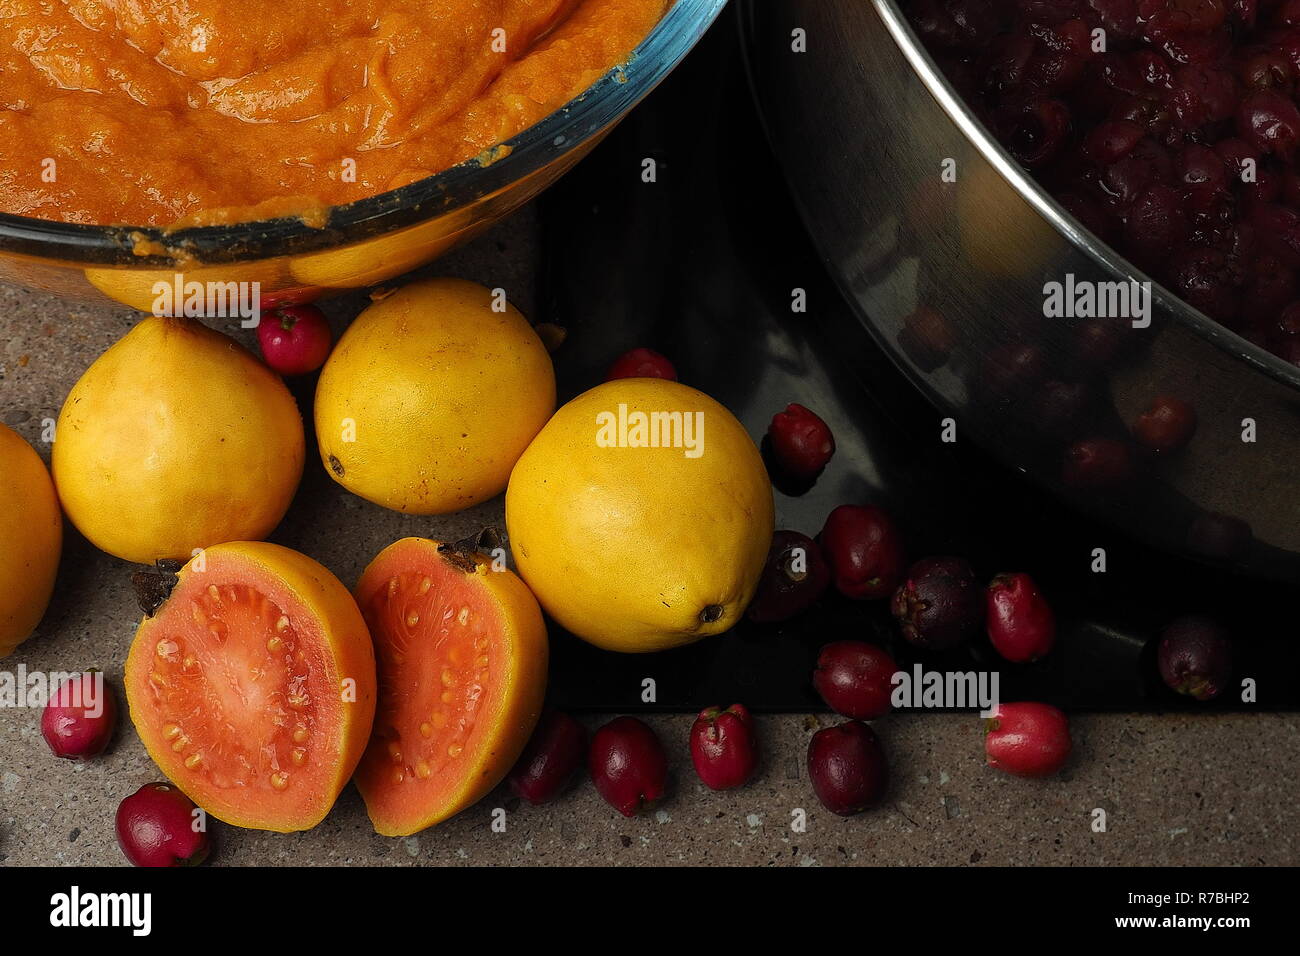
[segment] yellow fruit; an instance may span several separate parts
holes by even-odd
[[[506,488],[512,466],[555,408],[554,370],[540,338],[512,305],[495,312],[492,291],[464,280],[438,279],[410,284],[367,308],[344,333],[322,370],[315,397],[315,421],[321,459],[329,474],[345,488],[377,504],[406,513],[437,514],[459,510],[492,498]]]
[[[68,517],[95,546],[126,560],[149,563],[161,558],[188,560],[196,549],[228,541],[261,539],[270,533],[284,516],[301,477],[305,448],[301,416],[284,382],[231,339],[192,320],[152,317],[145,319],[94,362],[73,387],[60,414],[52,460],[55,484]]]
[[[255,283],[260,285],[264,296],[285,286],[283,263],[279,259],[252,263],[235,263],[187,268],[137,269],[90,268],[84,271],[87,281],[105,295],[142,312],[152,314],[166,311],[155,307],[159,305],[159,293],[156,289],[159,283],[174,289],[179,274],[182,289],[187,283]]]
[[[32,633],[43,615],[50,599],[61,552],[62,518],[52,482],[44,464],[34,450],[16,432],[0,424],[0,588],[0,658],[6,657]]]
[[[563,406],[534,440],[513,470],[506,497],[506,519],[511,546],[520,572],[546,611],[568,630],[599,647],[623,652],[648,652],[678,646],[727,630],[738,621],[756,588],[772,538],[774,518],[772,491],[765,467],[751,438],[727,409],[694,388],[658,379],[621,379],[598,386]],[[648,416],[649,428],[637,428],[638,412]]]

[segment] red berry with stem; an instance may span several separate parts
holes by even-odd
[[[623,716],[612,720],[597,731],[592,740],[588,758],[591,777],[602,798],[626,817],[632,817],[641,810],[653,807],[665,794],[667,775],[667,759],[662,745],[652,729],[635,717]]]
[[[712,790],[726,790],[744,785],[753,775],[757,762],[757,744],[753,717],[742,704],[733,704],[724,711],[714,705],[700,712],[690,731],[690,748],[693,765],[702,782]]]
[[[569,714],[555,710],[549,710],[544,713],[523,752],[508,777],[509,785],[514,793],[531,804],[538,805],[551,801],[560,793],[587,756],[587,734],[585,728]]]
[[[195,866],[201,863],[208,857],[210,846],[206,825],[206,817],[180,790],[168,783],[150,783],[122,801],[116,813],[115,827],[118,844],[129,861],[136,866],[145,867]]]
[[[864,642],[847,640],[828,643],[820,651],[813,677],[814,687],[828,706],[841,715],[860,720],[870,720],[886,715],[892,708],[893,676],[898,669],[894,660],[884,649]]]
[[[1052,609],[1031,577],[1024,573],[1005,573],[995,576],[986,590],[986,622],[989,638],[995,649],[1006,659],[1013,662],[1034,661],[1046,655],[1054,645],[1056,634],[1056,624]]]
[[[831,570],[836,588],[847,597],[858,599],[877,599],[889,596],[901,580],[905,565],[902,536],[890,514],[877,506],[840,505],[831,512],[819,536],[819,541]]]
[[[642,347],[632,350],[619,357],[608,370],[605,381],[626,378],[657,378],[676,381],[677,374],[673,364],[664,356],[650,349]]]
[[[1045,777],[1056,773],[1063,767],[1073,747],[1066,714],[1049,704],[1033,702],[999,704],[995,715],[985,720],[985,752],[989,766],[1018,776],[1029,777]]]
[[[331,346],[331,333],[323,312],[315,305],[294,305],[284,307],[267,316],[263,316],[258,326],[258,338],[263,356],[268,366],[281,375],[288,376],[304,375],[319,369],[328,357]]]
[[[818,731],[810,740],[807,758],[809,776],[818,799],[831,812],[844,816],[860,813],[878,804],[887,792],[889,773],[885,753],[878,737],[870,727],[858,721],[851,721]]]
[[[116,725],[117,709],[115,699],[101,672],[91,671],[70,678],[59,685],[49,699],[42,713],[41,724],[42,735],[56,757],[83,760],[100,754],[109,744]]]

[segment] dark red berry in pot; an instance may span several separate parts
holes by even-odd
[[[862,812],[876,805],[884,798],[888,785],[888,766],[883,748],[872,728],[858,721],[849,722],[820,730],[810,740],[808,751],[808,771],[815,793],[824,807],[837,815],[848,816]]]
[[[831,512],[818,538],[837,589],[847,597],[858,599],[875,599],[890,596],[901,577],[905,565],[902,536],[890,514],[877,506],[840,505]]]
[[[767,562],[764,568],[755,597],[746,612],[749,619],[757,623],[769,623],[789,620],[808,608],[826,591],[831,579],[830,570],[817,543],[801,533],[788,530],[777,530],[774,535]]]
[[[677,377],[675,367],[666,357],[648,348],[636,348],[619,357],[608,370],[605,381],[626,378],[657,378],[676,381]]]
[[[193,866],[202,863],[208,857],[210,846],[206,825],[206,818],[180,790],[168,783],[152,783],[144,786],[121,802],[116,813],[115,826],[117,841],[127,859],[136,866],[149,867]]]
[[[1036,346],[1027,344],[997,346],[983,361],[981,374],[976,378],[977,387],[994,399],[1019,396],[1039,383],[1044,377],[1046,364],[1042,351]]]
[[[1137,124],[1127,120],[1116,120],[1104,122],[1093,128],[1085,138],[1083,148],[1086,154],[1097,163],[1110,164],[1128,154],[1146,134],[1145,129]]]
[[[1162,395],[1155,398],[1134,424],[1133,433],[1136,440],[1149,449],[1162,453],[1172,452],[1182,448],[1192,439],[1197,423],[1195,411],[1189,403],[1170,395]]]
[[[667,776],[667,762],[663,747],[652,729],[636,718],[624,716],[611,721],[599,729],[593,737],[589,753],[589,769],[593,782],[603,799],[626,817],[635,816],[640,810],[652,807],[664,796]]]
[[[742,704],[733,704],[724,711],[714,705],[700,712],[690,731],[690,748],[693,765],[702,782],[712,790],[726,790],[744,785],[753,774],[757,763],[757,744],[753,717]]]
[[[1078,490],[1095,490],[1115,488],[1129,481],[1132,476],[1132,462],[1128,446],[1122,441],[1104,438],[1090,438],[1073,443],[1066,450],[1062,473],[1064,483],[1071,488]]]
[[[1207,617],[1190,615],[1175,620],[1163,632],[1158,646],[1157,663],[1160,674],[1166,685],[1178,692],[1202,701],[1217,697],[1227,686],[1231,678],[1232,662],[1231,644],[1222,628]]]
[[[560,793],[587,756],[587,734],[585,728],[570,715],[556,710],[547,710],[540,720],[522,754],[508,777],[509,785],[514,793],[531,804],[538,805],[549,802]]]
[[[83,760],[100,754],[109,744],[116,725],[117,709],[115,699],[101,672],[91,671],[70,678],[59,685],[49,699],[42,713],[41,724],[42,735],[56,757]]]
[[[933,308],[923,306],[906,318],[897,339],[900,346],[916,366],[923,372],[932,372],[945,365],[955,345],[955,335],[947,320]]]
[[[1085,320],[1074,330],[1074,353],[1078,359],[1091,365],[1104,365],[1110,362],[1117,356],[1130,334],[1131,326],[1127,324],[1122,324],[1117,320],[1098,320]]]
[[[919,648],[930,650],[943,650],[959,644],[977,631],[983,620],[983,596],[968,561],[957,557],[930,557],[914,563],[893,596],[891,610],[907,640]]]
[[[893,676],[898,669],[894,659],[882,648],[864,642],[847,640],[828,643],[820,651],[813,677],[814,687],[827,705],[841,715],[859,720],[876,719],[888,713],[892,707]]]
[[[1240,136],[1262,152],[1275,154],[1284,160],[1290,160],[1300,142],[1300,112],[1289,97],[1270,89],[1249,92],[1241,100],[1237,108],[1237,131]]]
[[[1253,541],[1253,531],[1249,524],[1240,518],[1215,512],[1207,512],[1196,517],[1188,528],[1186,544],[1189,551],[1213,559],[1226,559],[1239,557],[1249,549]]]
[[[1022,777],[1047,777],[1059,771],[1068,759],[1072,746],[1067,716],[1052,705],[1033,702],[1000,704],[994,716],[985,720],[985,750],[987,763],[991,767]]]
[[[767,433],[774,461],[784,473],[796,479],[811,480],[818,476],[834,454],[835,444],[831,430],[821,418],[802,405],[793,403],[773,417]]]
[[[1031,577],[1024,573],[1006,573],[995,576],[986,590],[986,626],[991,643],[1002,656],[1011,662],[1025,662],[1039,659],[1050,651],[1055,642],[1056,626],[1053,611]]]
[[[307,374],[320,368],[328,357],[331,345],[331,333],[323,312],[315,305],[294,305],[284,307],[268,316],[263,314],[258,325],[258,338],[263,356],[268,366],[281,375],[292,376]]]

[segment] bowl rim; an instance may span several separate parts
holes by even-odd
[[[573,99],[523,131],[454,166],[401,187],[343,204],[327,207],[324,226],[308,225],[301,217],[293,216],[178,229],[156,226],[88,225],[0,213],[0,253],[55,261],[73,266],[167,267],[246,263],[343,247],[465,208],[531,175],[613,125],[663,79],[697,43],[721,12],[728,0],[674,0],[661,19],[621,64],[615,65]],[[140,255],[136,248],[165,248],[166,253]]]
[[[1281,383],[1300,390],[1300,366],[1292,365],[1193,307],[1129,261],[1108,244],[1099,238],[1063,207],[1018,164],[964,102],[925,49],[896,0],[870,0],[873,7],[912,68],[948,116],[990,165],[1054,228],[1076,248],[1112,272],[1149,283],[1153,302],[1212,345],[1245,361]]]

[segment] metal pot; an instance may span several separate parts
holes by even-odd
[[[769,136],[810,233],[838,285],[876,341],[940,410],[932,432],[916,435],[916,441],[973,441],[1100,517],[1164,549],[1253,573],[1300,581],[1300,370],[1248,342],[1152,282],[1148,316],[1142,318],[1140,296],[1123,309],[1126,294],[1150,280],[1068,214],[1025,173],[971,113],[936,67],[892,0],[750,0],[740,10],[750,80]],[[1130,428],[1156,395],[1173,394],[1194,406],[1197,424],[1190,444],[1175,453],[1154,454],[1131,440]],[[1086,289],[1112,294],[1108,317],[1060,317],[1051,308],[1072,291]]]

